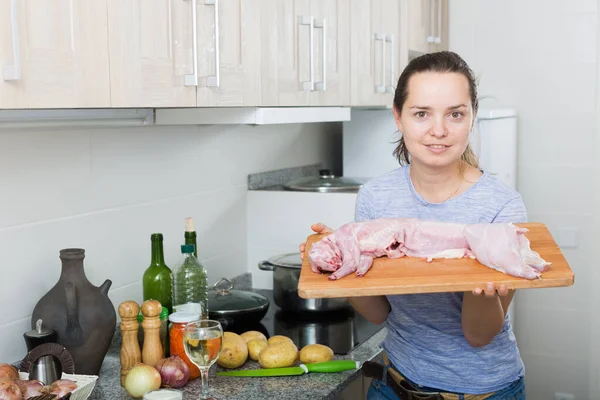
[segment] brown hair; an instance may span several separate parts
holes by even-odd
[[[476,114],[478,109],[477,88],[476,79],[473,72],[468,65],[458,54],[448,51],[437,52],[425,54],[411,60],[401,74],[398,81],[393,102],[394,107],[399,115],[408,96],[408,84],[410,77],[417,73],[428,72],[453,73],[459,73],[466,77],[469,85],[469,92],[474,114]],[[398,160],[401,166],[409,163],[409,154],[404,141],[404,137],[399,137],[398,144],[393,153]],[[461,157],[461,160],[475,168],[479,168],[479,162],[470,145],[468,145]]]

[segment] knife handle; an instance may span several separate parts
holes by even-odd
[[[336,360],[332,361],[328,361],[324,362],[314,363],[305,364],[309,372],[319,372],[328,373],[339,372],[348,370],[352,370],[360,368],[360,362],[352,360]]]

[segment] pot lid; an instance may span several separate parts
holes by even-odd
[[[269,306],[269,300],[264,296],[258,293],[234,289],[233,283],[226,278],[222,278],[221,280],[214,284],[212,289],[208,292],[208,305],[209,313],[213,313],[219,315],[229,315],[262,310]],[[228,284],[224,287],[223,283]]]
[[[36,322],[36,328],[27,332],[26,331],[26,336],[31,337],[39,338],[48,336],[53,334],[53,331],[49,329],[45,328],[43,328],[43,323],[42,319],[38,319]]]
[[[339,177],[334,175],[327,169],[319,170],[319,176],[300,177],[285,184],[284,187],[290,190],[301,191],[326,192],[358,191],[362,183],[354,179],[345,177]]]
[[[302,260],[298,251],[294,253],[290,253],[278,255],[273,257],[268,260],[270,264],[272,264],[278,267],[290,268],[299,269],[302,267]]]

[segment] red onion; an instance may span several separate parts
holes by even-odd
[[[16,380],[15,382],[21,390],[24,399],[29,399],[27,398],[38,396],[43,394],[42,388],[44,387],[43,383],[38,380]]]
[[[162,386],[169,388],[181,388],[188,382],[190,371],[188,365],[180,358],[176,355],[166,358],[160,360],[155,364],[155,368],[159,371],[162,381]]]
[[[14,381],[7,379],[0,379],[0,400],[23,400],[23,396],[21,391],[18,385]]]
[[[11,380],[15,380],[19,379],[19,375],[17,369],[11,365],[9,364],[4,363],[0,364],[0,379],[5,378],[7,378]]]

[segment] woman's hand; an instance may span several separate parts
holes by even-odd
[[[500,296],[508,296],[509,292],[505,285],[500,284],[497,288],[492,282],[487,282],[485,289],[477,288],[472,291],[473,295],[479,296],[479,295],[483,294],[487,297],[493,297],[497,294]]]
[[[321,222],[311,225],[311,229],[316,233],[332,233],[333,231],[332,229],[323,224]],[[302,242],[299,246],[300,256],[303,260],[304,253],[306,246],[306,242]]]

